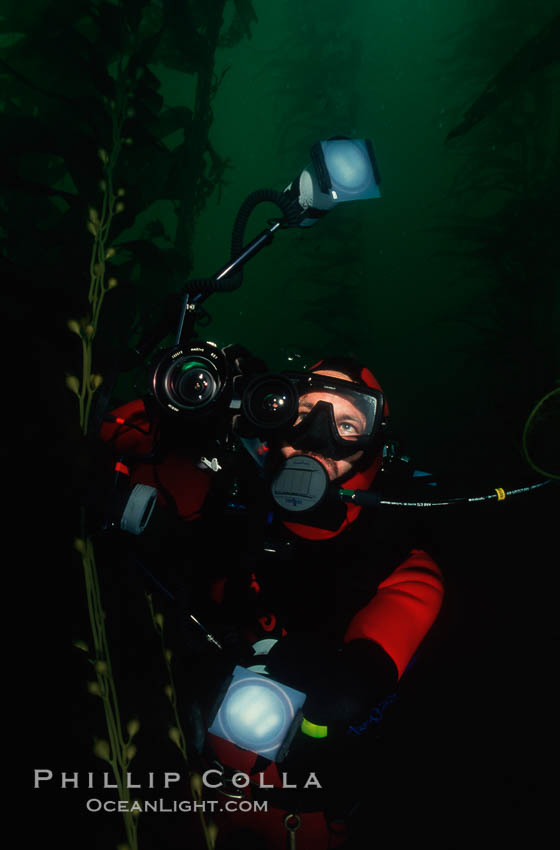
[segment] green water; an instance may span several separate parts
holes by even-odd
[[[215,321],[207,334],[220,342],[241,341],[264,357],[272,367],[285,365],[285,353],[294,350],[309,359],[336,351],[351,351],[375,370],[391,402],[391,410],[419,463],[460,469],[472,464],[519,469],[517,445],[524,411],[558,376],[558,263],[551,253],[545,273],[556,280],[555,296],[549,287],[529,298],[534,315],[527,326],[491,302],[497,275],[489,262],[477,263],[477,246],[442,231],[445,225],[472,214],[483,224],[518,193],[487,188],[495,156],[509,156],[508,170],[523,169],[523,149],[534,146],[551,154],[525,166],[531,184],[558,175],[558,64],[542,69],[513,91],[501,108],[463,137],[446,144],[445,136],[499,70],[560,8],[555,3],[449,3],[431,2],[337,3],[289,2],[254,4],[258,17],[252,36],[233,50],[217,52],[217,72],[230,65],[213,106],[212,144],[232,161],[220,203],[214,194],[197,222],[194,249],[194,276],[206,276],[228,259],[231,226],[240,203],[251,190],[264,187],[283,189],[308,161],[311,143],[338,133],[372,138],[381,172],[383,199],[343,205],[308,232],[284,232],[247,267],[241,290],[211,298],[207,305]],[[263,205],[250,219],[247,236],[257,234],[277,209]],[[175,104],[189,96],[178,79],[170,80],[164,94]],[[511,291],[523,314],[528,294]],[[457,191],[457,180],[466,173],[470,191]],[[503,356],[504,340],[523,335]],[[527,347],[534,359],[527,376]]]
[[[1,103],[6,191],[1,236],[8,309],[25,317],[23,331],[33,336],[36,374],[48,420],[71,424],[74,410],[60,375],[79,371],[81,352],[67,331],[67,320],[85,316],[91,240],[85,229],[89,207],[101,204],[99,148],[112,149],[110,98],[121,56],[137,50],[145,78],[131,78],[123,138],[132,133],[131,147],[122,146],[113,176],[126,192],[125,213],[113,221],[111,232],[119,285],[105,300],[96,347],[96,368],[107,375],[115,347],[123,351],[186,277],[209,277],[230,259],[230,234],[239,205],[250,192],[262,188],[284,189],[308,163],[311,144],[336,134],[372,140],[382,177],[382,199],[341,205],[310,230],[284,231],[246,267],[242,289],[206,301],[214,322],[203,334],[222,345],[240,341],[277,369],[296,351],[305,363],[331,353],[355,354],[377,374],[389,399],[393,417],[418,464],[441,472],[516,476],[527,471],[520,452],[521,429],[534,404],[555,386],[559,376],[557,209],[560,128],[557,0],[501,0],[340,2],[310,0],[166,3],[111,4],[5,3],[0,38],[4,91]],[[485,105],[477,122],[446,142],[493,80],[497,102]],[[124,400],[141,391],[144,369],[120,378],[113,401]],[[279,212],[274,205],[260,205],[248,221],[247,241]],[[35,428],[43,428],[39,408],[34,408]],[[175,279],[168,269],[183,269]]]

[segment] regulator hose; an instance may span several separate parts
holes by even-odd
[[[374,507],[379,506],[423,508],[446,506],[462,503],[477,503],[494,500],[503,501],[508,497],[533,491],[549,483],[548,480],[530,485],[508,490],[497,488],[491,493],[480,496],[453,497],[448,499],[432,500],[388,500],[382,499],[380,493],[356,490],[348,490],[341,488],[338,492],[338,496],[342,501],[349,502],[366,507]]]

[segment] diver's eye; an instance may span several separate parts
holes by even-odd
[[[357,423],[350,419],[344,419],[337,423],[336,426],[339,434],[347,440],[355,440],[363,434],[363,430]]]

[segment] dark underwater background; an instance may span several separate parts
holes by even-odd
[[[29,753],[17,757],[20,843],[31,846],[32,828],[58,847],[114,847],[125,840],[119,817],[85,814],[86,792],[32,789],[32,769],[100,772],[92,741],[104,735],[102,710],[85,688],[91,668],[72,641],[89,637],[80,561],[72,547],[78,526],[77,504],[89,468],[67,375],[79,375],[82,348],[66,324],[87,314],[91,245],[87,211],[101,204],[102,159],[114,141],[111,103],[124,79],[123,144],[114,169],[115,186],[124,188],[124,208],[113,220],[111,273],[119,282],[106,296],[94,348],[95,371],[105,377],[111,406],[144,393],[146,367],[126,356],[141,335],[160,319],[186,279],[209,277],[229,259],[232,224],[244,197],[259,188],[283,189],[308,163],[311,144],[334,135],[371,139],[381,175],[381,199],[342,205],[309,230],[286,230],[246,266],[242,288],[213,295],[205,304],[212,320],[203,334],[221,346],[240,341],[275,370],[337,352],[355,355],[373,370],[384,388],[403,447],[419,469],[431,471],[450,495],[477,495],[543,480],[522,455],[522,429],[537,402],[557,387],[560,376],[559,220],[560,156],[560,4],[551,0],[380,0],[373,2],[230,0],[0,0],[1,270],[10,383],[5,459],[14,461],[13,440],[22,437],[12,496],[16,520],[6,528],[6,570],[23,581],[9,604],[17,618],[4,652],[14,666],[4,697],[24,723],[18,739]],[[528,435],[533,461],[557,478],[540,490],[499,503],[435,509],[429,517],[448,591],[443,608],[405,690],[384,758],[370,764],[380,788],[363,829],[363,846],[538,846],[545,842],[554,809],[558,624],[558,405],[550,404]],[[140,715],[139,770],[182,770],[179,754],[167,737],[165,678],[140,584],[130,574],[109,577],[100,566],[123,716]],[[138,838],[141,849],[189,847],[179,815],[142,820]],[[278,211],[263,204],[250,218],[245,236],[255,236]]]

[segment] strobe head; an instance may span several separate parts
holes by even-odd
[[[152,367],[151,385],[154,396],[162,407],[176,416],[185,415],[192,419],[209,417],[225,399],[225,392],[228,385],[228,366],[225,354],[212,342],[194,342],[189,345],[178,345],[166,350]]]
[[[380,175],[370,139],[350,139],[346,137],[337,136],[317,143],[311,149],[311,161],[295,180],[284,190],[286,194],[296,200],[301,212],[296,224],[300,227],[310,227],[336,206],[342,202],[380,198]]]

